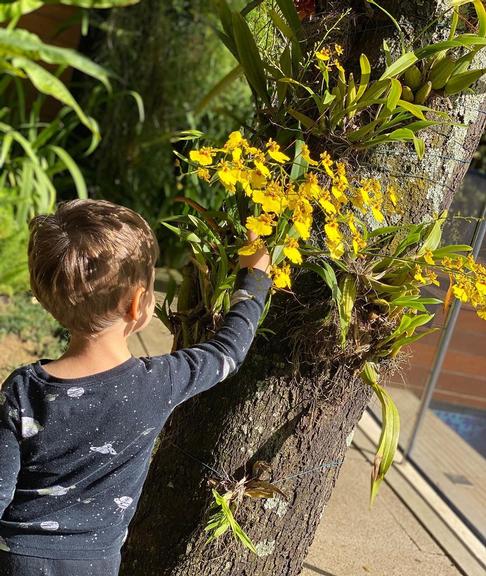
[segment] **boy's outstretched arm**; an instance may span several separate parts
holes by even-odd
[[[264,245],[253,256],[240,256],[240,269],[237,274],[229,312],[226,314],[223,325],[213,338],[203,343],[162,356],[157,358],[166,364],[171,387],[169,400],[171,409],[193,396],[210,388],[238,370],[245,358],[255,335],[258,322],[263,311],[266,297],[273,282],[267,272],[270,265],[270,258]],[[255,240],[256,236],[250,233],[249,240]]]
[[[12,501],[17,481],[17,477],[20,470],[20,449],[17,430],[16,426],[14,422],[18,417],[18,410],[12,407],[8,400],[6,393],[0,391],[0,520],[5,510]],[[7,389],[8,379],[1,388]]]

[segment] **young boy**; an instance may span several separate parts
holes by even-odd
[[[270,261],[266,248],[249,257],[241,257],[230,308],[223,325],[214,338],[202,344],[160,356],[136,358],[128,351],[127,336],[144,328],[152,318],[155,304],[153,285],[158,248],[154,234],[144,219],[132,210],[106,201],[76,200],[59,203],[56,214],[36,217],[30,222],[29,265],[32,291],[42,305],[71,333],[68,350],[57,360],[43,359],[15,370],[2,385],[0,396],[0,576],[115,576],[119,571],[121,547],[126,538],[128,525],[134,514],[148,470],[152,447],[166,420],[177,405],[237,372],[251,345],[271,282],[268,272]]]

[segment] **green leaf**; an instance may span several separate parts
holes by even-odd
[[[395,356],[398,352],[403,346],[412,344],[413,343],[430,334],[440,330],[439,326],[424,331],[417,334],[413,334],[412,336],[403,337],[396,341],[393,345],[391,349],[389,356]]]
[[[424,47],[415,51],[416,58],[420,60],[431,56],[439,52],[453,48],[460,47],[480,47],[486,45],[486,37],[474,34],[463,34],[457,36],[453,39],[439,42]]]
[[[291,181],[296,181],[304,175],[306,171],[308,166],[307,162],[303,159],[301,154],[304,143],[303,139],[301,137],[295,139],[295,148],[294,159],[292,165],[290,177]]]
[[[479,36],[486,37],[486,9],[482,0],[474,0],[474,5],[477,15],[479,24],[479,28],[478,32]]]
[[[79,198],[84,199],[88,198],[86,183],[80,170],[73,158],[66,150],[58,146],[51,145],[49,147],[60,159],[66,168],[70,173],[75,185],[77,192]]]
[[[341,282],[339,287],[341,295],[338,301],[338,308],[341,332],[340,334],[341,338],[341,345],[344,349],[348,331],[352,316],[352,312],[356,295],[356,280],[354,276],[350,274],[346,274]]]
[[[356,98],[357,102],[363,95],[368,85],[370,79],[371,71],[371,66],[366,54],[361,54],[360,59],[360,65],[361,73],[360,84],[357,93]]]
[[[302,113],[290,107],[287,111],[290,115],[300,122],[302,126],[308,130],[312,130],[316,125],[316,121]]]
[[[414,146],[417,156],[420,160],[424,157],[425,151],[425,141],[421,138],[418,137],[414,135],[413,138],[413,142]]]
[[[432,224],[428,225],[427,230],[424,241],[422,245],[417,252],[417,255],[420,256],[424,254],[427,249],[433,251],[437,249],[440,243],[442,234],[442,227],[446,219],[447,215],[447,211],[443,211],[441,215]]]
[[[37,90],[46,95],[52,96],[54,98],[65,104],[74,110],[83,124],[89,128],[94,134],[99,135],[98,127],[94,119],[87,117],[83,111],[62,81],[41,66],[26,58],[20,56],[13,58],[12,63],[17,67],[23,70]]]
[[[472,251],[473,248],[469,245],[449,245],[442,247],[438,248],[432,251],[434,258],[440,258],[444,256],[449,255],[449,257],[451,253],[462,252],[467,252]]]
[[[340,290],[334,270],[327,262],[323,261],[321,265],[314,264],[305,262],[302,266],[317,273],[325,282],[331,290],[333,298],[337,305],[341,295]]]
[[[398,99],[398,105],[405,110],[418,118],[423,121],[427,121],[423,113],[423,110],[432,110],[425,106],[417,105],[404,100]],[[410,129],[409,125],[406,127]]]
[[[456,74],[451,77],[445,86],[444,91],[447,95],[451,95],[456,94],[468,88],[483,76],[486,72],[486,68],[481,68],[483,69],[471,70],[462,73]]]
[[[243,545],[256,554],[256,549],[251,540],[241,527],[234,517],[228,501],[231,496],[231,492],[224,495],[219,494],[216,489],[212,489],[214,501],[212,507],[215,511],[210,517],[204,531],[214,531],[209,537],[207,543],[221,536],[230,528],[235,538],[240,541]]]
[[[402,91],[402,86],[399,80],[392,78],[389,93],[387,97],[386,105],[386,109],[391,112],[393,112],[399,102]]]
[[[47,63],[69,66],[73,67],[103,83],[107,89],[110,89],[109,77],[110,73],[104,68],[96,64],[92,61],[73,50],[50,45],[43,43],[37,35],[20,29],[8,30],[0,28],[0,51],[4,58],[12,58],[16,56],[22,56],[34,60],[41,60]]]
[[[381,119],[377,119],[367,124],[356,130],[350,131],[345,134],[346,139],[351,142],[356,142],[361,141],[383,121]]]
[[[392,65],[387,67],[382,75],[379,79],[379,81],[397,76],[401,74],[408,68],[416,62],[417,62],[418,58],[415,54],[411,52],[407,52],[395,61]]]
[[[399,306],[403,307],[412,306],[416,303],[425,304],[423,305],[441,304],[442,300],[437,298],[429,297],[423,297],[419,295],[412,296],[401,296],[390,301],[390,306]]]
[[[378,492],[379,487],[387,472],[391,466],[397,449],[400,430],[400,419],[397,407],[387,390],[378,384],[378,376],[373,362],[367,361],[361,373],[363,380],[372,387],[381,404],[382,412],[382,428],[374,461],[371,476],[370,499],[370,509]]]
[[[295,35],[298,40],[302,40],[305,36],[301,21],[298,13],[295,7],[293,0],[275,0],[282,13],[284,17],[287,21],[293,31]]]
[[[232,18],[235,42],[238,53],[238,59],[243,68],[248,81],[258,96],[268,105],[270,105],[270,97],[267,90],[266,81],[263,64],[256,43],[245,19],[242,15],[234,11]]]

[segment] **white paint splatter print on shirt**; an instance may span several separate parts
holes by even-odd
[[[75,486],[65,487],[58,485],[56,485],[51,487],[47,488],[38,489],[37,492],[39,495],[58,496],[62,496],[66,494],[71,490],[75,488]]]
[[[41,529],[49,531],[56,531],[59,529],[59,525],[57,521],[45,521],[40,524]]]
[[[25,438],[29,438],[34,436],[44,429],[36,420],[31,417],[27,417],[21,416],[21,424],[22,436],[25,440]]]
[[[97,452],[103,454],[107,454],[116,455],[117,453],[114,448],[113,448],[111,443],[108,443],[104,445],[99,447],[92,446],[90,447],[90,451]]]
[[[128,508],[132,503],[134,499],[128,496],[123,496],[119,498],[115,498],[114,501],[117,505],[120,510],[124,510]]]
[[[85,393],[85,389],[81,387],[72,387],[67,390],[67,395],[72,398],[79,398]]]
[[[252,295],[246,290],[240,289],[233,292],[233,293],[230,299],[230,307],[239,302],[253,298],[252,297]]]
[[[229,356],[225,355],[223,355],[223,362],[222,375],[221,379],[223,380],[232,372],[236,369],[236,364],[234,360],[234,359]]]

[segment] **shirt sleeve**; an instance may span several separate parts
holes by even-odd
[[[0,520],[6,509],[13,499],[16,486],[17,478],[20,468],[20,447],[17,432],[16,422],[19,414],[17,409],[10,403],[7,396],[4,392],[0,391]]]
[[[189,398],[210,388],[237,372],[244,360],[254,338],[258,323],[263,311],[267,294],[272,283],[271,279],[263,270],[243,268],[238,271],[229,311],[225,316],[223,325],[213,338],[203,343],[158,357],[166,366],[170,383],[170,395],[169,402],[171,410]]]

